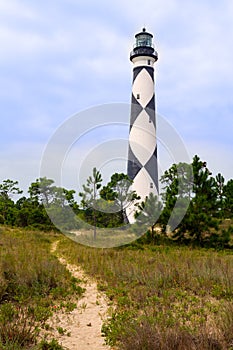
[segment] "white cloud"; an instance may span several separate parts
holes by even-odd
[[[0,4],[0,11],[1,15],[3,15],[15,20],[21,18],[19,19],[25,20],[25,19],[29,20],[33,20],[37,17],[36,12],[31,5],[30,8],[21,2],[16,0],[11,0],[9,1],[1,1]]]
[[[78,109],[96,104],[122,100],[130,102],[132,69],[128,56],[134,42],[134,34],[144,26],[155,35],[155,40],[159,54],[159,60],[156,67],[158,79],[156,89],[158,100],[158,110],[169,115],[167,116],[192,144],[191,150],[195,153],[202,152],[202,147],[209,151],[205,155],[213,159],[216,150],[221,149],[217,162],[222,167],[220,153],[228,152],[233,142],[226,145],[225,140],[231,139],[233,71],[232,66],[233,38],[233,24],[232,20],[233,4],[231,0],[217,3],[208,1],[203,2],[172,0],[150,0],[129,2],[121,0],[117,2],[87,0],[83,5],[75,0],[60,1],[48,3],[10,0],[0,2],[0,43],[1,47],[0,66],[2,73],[0,91],[2,124],[22,125],[19,129],[26,141],[32,139],[46,138],[52,131],[52,127],[57,125],[65,118]],[[12,134],[5,135],[8,143],[12,142],[12,165],[17,154],[13,150],[22,147],[22,153],[18,154],[23,163],[27,157],[22,144],[15,145]],[[198,129],[202,131],[199,141],[197,135]],[[219,136],[214,131],[217,125]],[[206,130],[206,145],[203,139]],[[14,172],[10,164],[8,170]],[[32,172],[32,167],[28,167],[28,172]],[[19,165],[16,172],[20,174]],[[230,172],[229,166],[225,171]],[[4,158],[5,165],[8,158]]]

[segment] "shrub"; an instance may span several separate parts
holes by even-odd
[[[57,341],[58,340],[53,339],[49,342],[48,342],[45,340],[43,340],[40,344],[38,348],[38,350],[64,350],[64,348],[60,345],[59,344]]]
[[[23,307],[17,306],[10,303],[7,303],[0,306],[0,340],[2,344],[13,344],[21,347],[26,345],[35,343],[38,332],[38,323],[35,319],[33,314],[27,309]]]

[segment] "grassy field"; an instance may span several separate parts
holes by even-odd
[[[100,249],[88,248],[63,238],[59,246],[60,252],[73,263],[81,264],[84,269],[98,280],[99,289],[106,292],[113,304],[117,306],[110,320],[104,325],[103,330],[109,344],[123,350],[142,350],[197,349],[201,350],[210,349],[233,349],[233,256],[231,251],[219,251],[169,246],[141,246],[136,244],[126,247],[110,249]]]
[[[56,340],[36,342],[40,329],[48,327],[46,321],[56,308],[69,308],[70,296],[80,296],[82,291],[77,282],[51,252],[52,243],[59,240],[58,251],[70,262],[82,266],[86,272],[97,279],[99,289],[107,294],[114,307],[111,316],[104,325],[103,331],[109,344],[120,350],[185,350],[189,349],[208,350],[233,349],[233,255],[231,250],[219,251],[164,245],[142,245],[135,243],[126,247],[99,249],[82,246],[59,234],[30,231],[0,227],[0,350],[19,350],[23,349],[44,350],[62,350]]]
[[[38,345],[37,339],[41,328],[47,328],[46,321],[56,309],[63,307],[64,309],[69,308],[70,295],[79,296],[82,294],[83,290],[79,287],[78,283],[50,251],[52,242],[61,236],[56,234],[31,231],[25,231],[18,229],[12,229],[4,227],[0,227],[0,350],[7,350],[31,349],[52,350],[50,349],[58,350],[63,348],[54,340],[48,342],[43,339]]]

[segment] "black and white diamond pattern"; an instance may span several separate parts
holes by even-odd
[[[154,81],[154,71],[153,67],[145,66],[134,67],[131,107],[131,111],[129,141],[128,164],[128,175],[133,181],[133,188],[141,198],[143,200],[151,192],[158,193],[158,179],[157,156],[156,131],[155,108]]]
[[[133,83],[132,93],[136,99],[138,99],[142,108],[145,108],[153,96],[154,94],[154,82],[150,74],[146,68],[144,68],[140,70],[140,71],[137,75]],[[139,98],[138,98],[138,94],[139,94]]]

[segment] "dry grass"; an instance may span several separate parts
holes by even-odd
[[[13,350],[32,348],[32,345],[36,343],[37,336],[41,327],[45,326],[46,321],[51,314],[54,305],[58,305],[69,296],[74,293],[77,295],[81,294],[82,289],[77,285],[77,282],[66,269],[50,252],[51,243],[59,237],[54,234],[46,234],[42,232],[26,231],[2,227],[0,234],[0,349]]]
[[[71,238],[75,242],[87,246],[99,248],[110,248],[120,246],[131,243],[132,242],[139,237],[134,233],[128,231],[124,229],[110,228],[96,228],[96,237],[94,240],[93,234],[93,230],[85,230],[85,229],[74,231],[67,233],[67,237]]]
[[[81,264],[86,271],[98,279],[100,289],[105,291],[113,302],[118,304],[116,312],[103,329],[110,345],[118,345],[120,349],[150,350],[161,349],[231,349],[233,345],[233,313],[231,301],[233,297],[233,257],[230,251],[217,252],[213,250],[195,249],[181,247],[155,246],[139,247],[135,246],[112,249],[95,249],[85,247],[64,239],[59,250],[74,263]]]

